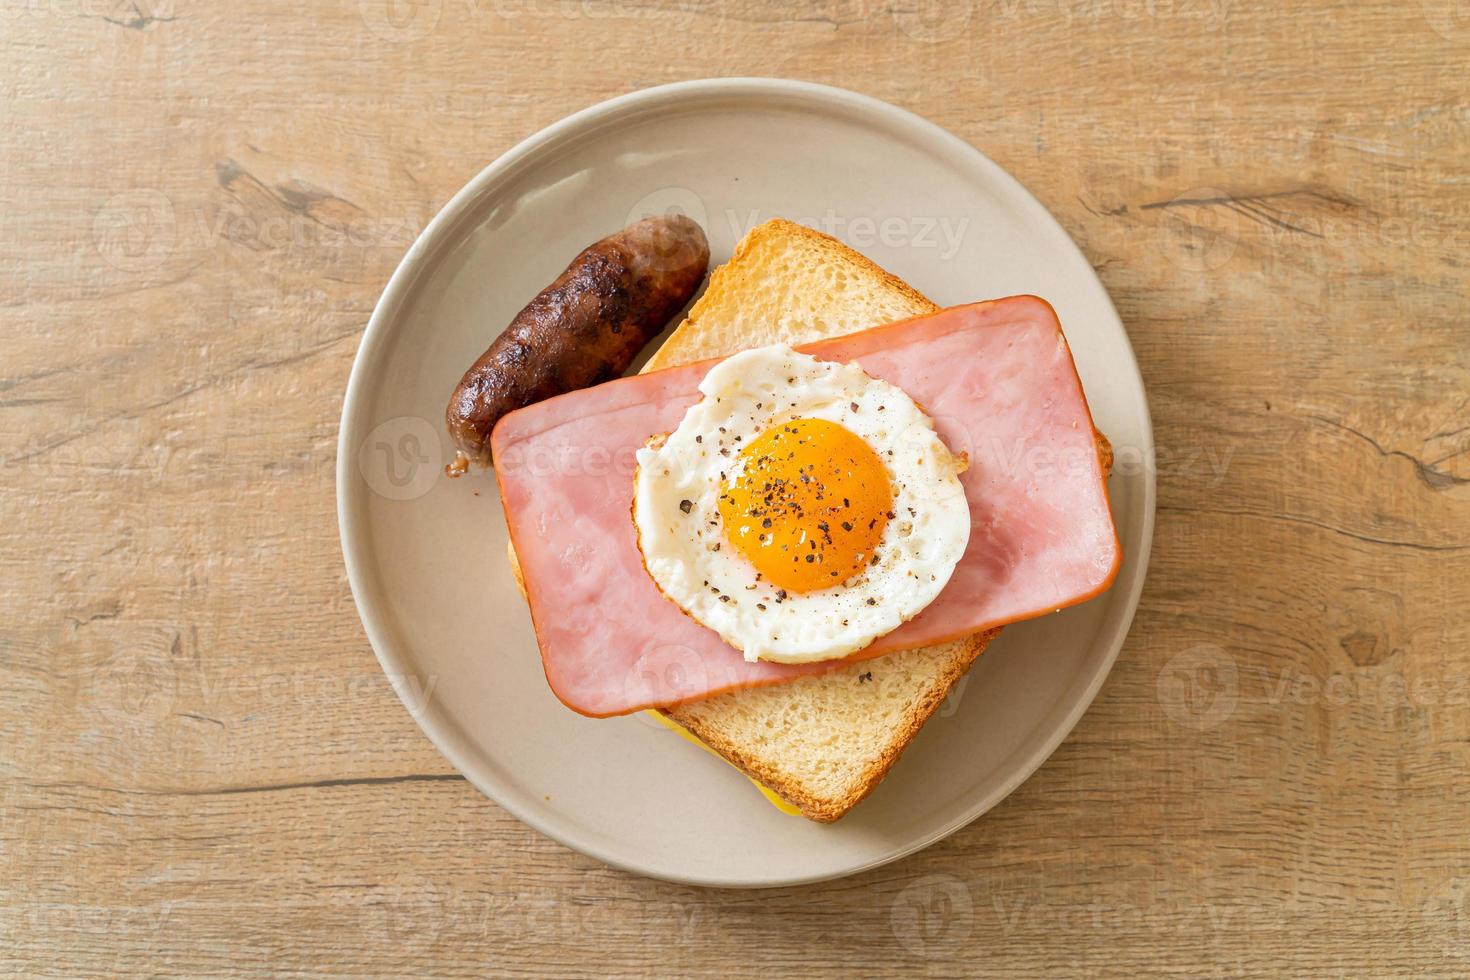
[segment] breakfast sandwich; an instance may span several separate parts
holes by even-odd
[[[752,229],[642,374],[578,389],[502,413],[481,452],[492,458],[550,689],[571,709],[598,718],[649,710],[745,772],[779,803],[815,821],[835,821],[871,791],[1000,627],[1084,601],[1108,587],[1122,559],[1104,484],[1111,451],[1095,430],[1060,325],[1044,300],[1018,297],[943,309],[834,239],[779,219]]]

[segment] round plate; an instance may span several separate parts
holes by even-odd
[[[564,119],[510,150],[460,191],[417,239],[390,280],[366,331],[349,381],[340,436],[337,486],[342,542],[352,588],[369,640],[402,700],[441,752],[480,790],[538,831],[611,865],[650,876],[703,885],[768,886],[833,878],[892,861],[961,828],[1006,796],[1054,750],[1091,702],[1119,651],[1139,599],[1153,523],[1152,432],[1141,379],[1124,329],[1092,267],[1046,210],[1011,177],[969,145],[911,113],[861,95],[811,84],[765,79],[720,79],[666,85],[611,100]],[[1126,562],[1106,595],[1059,614],[1008,628],[984,654],[873,794],[836,825],[820,825],[776,811],[737,771],[642,716],[592,721],[561,706],[545,683],[529,616],[506,565],[506,527],[491,475],[449,480],[441,472],[452,453],[443,424],[444,405],[462,373],[521,307],[587,245],[641,216],[677,207],[705,225],[716,265],[751,226],[770,217],[787,216],[844,240],[943,305],[1035,292],[1054,304],[1070,342],[1097,424],[1116,446],[1118,465],[1109,486]]]

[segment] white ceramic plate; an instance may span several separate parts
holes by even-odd
[[[1124,640],[1144,578],[1153,520],[1152,435],[1142,382],[1124,330],[1092,267],[1045,209],[1009,175],[964,142],[905,110],[842,90],[782,80],[724,79],[673,84],[620,97],[575,114],[512,148],[454,197],[409,250],[375,309],[358,353],[345,399],[337,477],[340,527],[351,585],[370,642],[405,703],[434,743],[475,786],[530,826],[607,864],[668,880],[721,886],[764,886],[821,880],[880,865],[930,844],[978,817],[1032,773],[1070,731],[1099,689]],[[1097,424],[1117,446],[1119,466],[1109,485],[1126,561],[1111,591],[1079,608],[1005,629],[871,797],[836,825],[823,826],[777,812],[736,771],[642,717],[589,720],[561,706],[544,681],[529,616],[506,567],[505,528],[493,477],[446,479],[441,468],[452,454],[441,416],[461,374],[517,311],[583,247],[637,217],[674,207],[702,221],[717,265],[754,222],[781,215],[835,234],[943,305],[1020,293],[1040,294],[1054,304],[1071,344]]]

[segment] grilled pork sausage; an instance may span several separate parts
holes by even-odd
[[[510,411],[550,397],[621,376],[639,352],[690,299],[705,275],[709,257],[707,238],[698,223],[680,214],[643,219],[583,250],[557,278],[524,307],[462,378],[449,401],[446,416],[447,428],[461,454],[449,468],[452,475],[462,474],[469,464],[490,465],[490,433],[499,418]]]

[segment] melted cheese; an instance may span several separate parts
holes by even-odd
[[[683,738],[724,761],[722,757],[682,726],[667,717],[657,710],[649,709],[643,712]],[[799,817],[801,812],[758,781],[747,776],[752,785],[774,806],[783,813]]]

